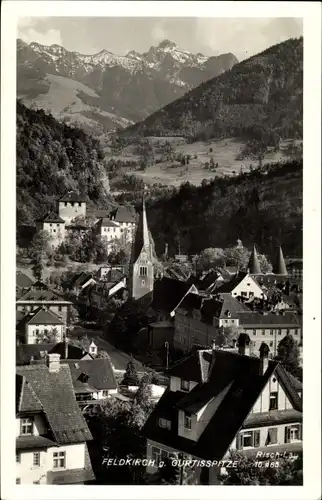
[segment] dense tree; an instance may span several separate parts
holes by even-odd
[[[17,105],[17,136],[16,147],[17,189],[17,218],[18,224],[33,224],[37,218],[42,217],[45,213],[56,209],[57,200],[69,190],[79,191],[95,204],[106,206],[110,203],[108,194],[109,190],[108,181],[103,164],[104,155],[99,142],[80,129],[70,127],[65,123],[60,123],[42,110],[33,110],[26,107],[18,100]]]
[[[292,335],[288,334],[279,342],[277,349],[278,354],[277,357],[285,367],[288,371],[296,376],[299,374],[299,350],[297,342],[294,339]]]
[[[126,369],[124,376],[122,380],[122,385],[131,386],[137,386],[139,382],[139,378],[135,366],[132,356],[128,363]]]
[[[249,458],[240,453],[232,452],[231,459],[237,462],[237,467],[229,468],[226,469],[227,474],[223,479],[223,484],[228,485],[285,485],[294,486],[303,484],[303,459],[302,454],[286,457],[280,457],[275,460],[269,459],[267,462],[263,460],[263,465],[259,467],[255,465],[256,459]],[[265,463],[269,463],[267,468]]]

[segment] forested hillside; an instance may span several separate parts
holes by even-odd
[[[102,206],[107,203],[106,196],[109,191],[109,185],[103,165],[103,153],[97,140],[88,135],[78,128],[73,128],[58,122],[50,115],[41,110],[37,111],[29,110],[18,100],[17,105],[17,132],[16,155],[17,191],[17,224],[33,224],[38,217],[42,216],[49,210],[57,209],[57,200],[69,190],[75,190],[85,195],[87,200]]]
[[[183,136],[195,140],[206,140],[210,138],[231,137],[246,137],[260,140],[265,136],[266,141],[275,145],[279,138],[302,138],[303,92],[303,38],[291,39],[271,47],[263,52],[233,66],[231,70],[206,82],[142,121],[126,129],[121,133],[121,137],[128,139],[145,136]]]
[[[261,253],[274,254],[278,243],[282,245],[286,255],[300,257],[302,253],[302,163],[294,161],[289,163],[265,165],[260,169],[234,177],[216,178],[212,182],[204,181],[201,187],[195,187],[188,183],[184,184],[178,189],[148,202],[147,207],[148,222],[154,239],[158,256],[164,252],[165,242],[169,243],[169,251],[173,254],[178,252],[179,242],[182,252],[197,253],[208,247],[218,247],[225,248],[236,243],[236,239],[241,239],[244,245],[250,247],[255,243]]]

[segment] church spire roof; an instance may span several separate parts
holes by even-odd
[[[257,252],[255,245],[254,244],[252,251],[249,262],[247,267],[249,271],[250,274],[261,274],[261,270]]]
[[[278,248],[275,264],[274,262],[273,272],[274,274],[281,275],[288,275],[285,262],[282,249],[280,245]]]
[[[138,222],[135,234],[134,242],[132,252],[132,262],[135,262],[138,258],[143,248],[144,248],[150,257],[151,244],[148,227],[147,220],[145,202],[145,191],[142,197],[142,210],[140,213]]]

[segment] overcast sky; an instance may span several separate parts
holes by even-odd
[[[29,43],[33,41],[48,45],[57,44],[64,46],[68,50],[88,54],[96,53],[103,49],[122,55],[133,49],[143,53],[164,39],[168,39],[176,43],[181,47],[195,53],[200,52],[208,56],[231,52],[240,60],[247,58],[265,49],[270,46],[292,37],[298,37],[302,35],[302,20],[294,18],[161,18],[114,18],[66,17],[28,18],[24,17],[19,20],[18,29],[18,37]]]

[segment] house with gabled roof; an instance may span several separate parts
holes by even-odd
[[[65,335],[66,325],[64,320],[52,311],[46,309],[40,306],[39,308],[25,316],[23,321],[24,323],[25,344],[35,344],[44,342],[47,339],[54,338],[56,342],[61,342]]]
[[[58,246],[64,241],[65,237],[65,220],[59,215],[57,215],[54,211],[49,213],[43,218],[37,221],[37,229],[40,230],[46,231],[49,237],[49,241],[48,243],[52,248],[56,248]]]
[[[34,280],[24,273],[20,271],[16,271],[16,299],[18,299],[27,292],[28,289],[33,285],[34,281]]]
[[[44,307],[46,309],[51,311],[64,320],[66,324],[68,324],[69,318],[69,312],[73,302],[66,300],[56,292],[50,289],[46,286],[37,286],[34,284],[25,294],[16,301],[16,311],[23,312],[27,315],[29,313],[34,311],[40,307]]]
[[[143,432],[147,440],[147,457],[150,461],[146,471],[150,474],[157,472],[160,462],[169,457],[174,457],[189,461],[196,460],[186,469],[188,481],[193,484],[218,484],[224,468],[217,462],[228,458],[232,449],[261,460],[265,452],[300,452],[302,448],[302,386],[278,362],[269,360],[269,347],[264,342],[260,348],[259,357],[251,357],[249,353],[247,335],[243,334],[238,340],[238,353],[217,349],[214,344],[211,349],[207,348],[196,350],[189,356],[180,361],[169,370],[170,385],[148,418],[143,428]]]
[[[254,298],[263,299],[267,298],[264,291],[259,284],[256,279],[248,273],[239,272],[236,276],[229,281],[225,282],[219,281],[215,289],[210,292],[220,294],[225,293],[229,293],[235,298],[239,296],[244,298],[246,300],[253,300]]]
[[[47,357],[47,363],[16,367],[16,484],[83,484],[94,479],[86,442],[92,440],[92,436],[77,404],[73,388],[71,372],[68,365],[60,363],[59,355],[52,354]]]

